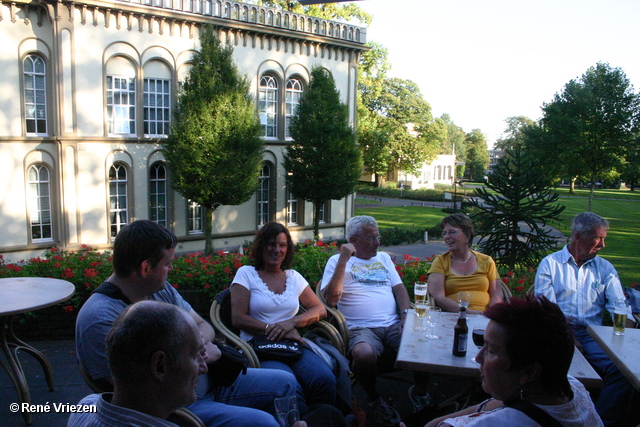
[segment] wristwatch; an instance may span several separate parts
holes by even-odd
[[[409,309],[407,309],[403,310],[400,314],[404,314],[406,315],[408,313]]]

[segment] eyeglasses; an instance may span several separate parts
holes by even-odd
[[[374,236],[357,236],[367,241],[371,242],[375,240],[379,242],[381,238],[381,237],[379,234]]]
[[[443,231],[441,234],[442,237],[444,237],[448,235],[452,237],[456,236],[457,235],[459,231],[457,230],[450,230],[448,231]]]

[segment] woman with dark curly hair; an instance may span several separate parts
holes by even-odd
[[[290,268],[293,260],[294,249],[290,233],[286,227],[276,222],[270,222],[261,227],[254,240],[251,253],[253,260],[253,266],[243,266],[238,270],[231,286],[232,320],[235,327],[241,329],[241,337],[247,341],[256,335],[263,335],[273,341],[289,339],[304,343],[296,328],[308,326],[326,317],[326,310],[303,276]],[[307,405],[322,404],[336,405],[336,379],[327,363],[310,349],[303,347],[301,359],[287,363],[271,360],[261,360],[261,367],[286,370],[294,374],[302,388]],[[298,314],[300,304],[305,308],[304,312]]]

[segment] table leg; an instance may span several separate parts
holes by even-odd
[[[3,316],[0,328],[0,343],[3,352],[8,362],[6,363],[0,359],[0,363],[9,376],[16,389],[21,407],[23,403],[31,404],[30,390],[23,370],[18,357],[18,352],[22,350],[33,356],[40,364],[44,372],[47,383],[50,391],[54,391],[53,375],[52,368],[49,362],[43,354],[32,346],[24,342],[16,337],[12,327],[13,316]],[[28,411],[21,411],[26,425],[31,425],[32,421],[31,413]]]
[[[13,348],[14,353],[17,361],[17,355],[20,350],[25,351],[30,354],[39,362],[42,368],[50,391],[52,392],[55,390],[54,385],[52,368],[49,361],[46,358],[43,353],[38,350],[29,344],[17,338],[13,330],[11,321],[9,322],[8,329],[8,340],[9,346]]]
[[[18,393],[18,397],[21,407],[23,403],[31,404],[30,394],[28,385],[19,361],[12,352],[7,341],[7,330],[10,326],[12,320],[11,316],[7,317],[2,317],[2,324],[0,328],[0,344],[8,362],[0,361],[3,367],[6,371],[14,385]],[[21,411],[26,425],[31,425],[32,421],[31,414],[29,411]]]

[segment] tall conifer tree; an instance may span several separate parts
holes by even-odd
[[[222,47],[214,32],[213,27],[203,27],[200,36],[200,50],[194,54],[189,73],[179,96],[172,126],[172,131],[164,146],[164,152],[171,174],[171,184],[176,191],[205,208],[204,232],[205,236],[205,253],[210,254],[212,250],[212,214],[220,205],[238,205],[248,200],[257,190],[262,162],[263,141],[260,136],[261,129],[253,99],[249,93],[249,80],[239,72],[232,58],[233,50],[231,46]]]
[[[290,131],[293,141],[286,149],[283,164],[287,172],[287,182],[292,193],[297,197],[314,203],[314,237],[319,238],[319,211],[321,204],[330,199],[341,199],[354,192],[357,181],[362,171],[362,163],[360,151],[356,145],[354,130],[349,126],[348,107],[340,101],[340,97],[333,78],[325,69],[317,67],[312,70],[310,83],[301,98],[296,112],[291,121]]]
[[[473,215],[478,233],[481,237],[480,246],[482,252],[493,257],[498,265],[506,266],[510,269],[535,267],[550,248],[555,247],[556,241],[545,227],[551,220],[559,220],[558,215],[566,208],[557,204],[558,194],[554,192],[530,155],[526,154],[520,145],[506,151],[507,155],[500,159],[487,184],[488,190],[481,187],[476,190],[478,198],[471,202],[479,211]]]

